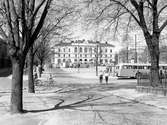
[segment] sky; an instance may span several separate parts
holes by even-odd
[[[87,40],[91,40],[96,41],[98,39],[100,42],[99,38],[96,38],[95,31],[93,28],[88,30],[85,30],[82,25],[81,23],[77,23],[79,24],[72,28],[74,34],[73,35],[73,36],[75,40],[80,39],[80,40],[84,39]],[[134,31],[129,33],[129,35],[131,39],[130,41],[129,39],[130,45],[129,43],[129,48],[134,48],[135,44],[135,34],[136,36],[137,45],[138,49],[140,49],[144,48],[145,45],[146,47],[145,39],[144,41],[143,33],[139,30],[134,32]],[[105,38],[100,41],[103,42],[107,42],[114,45],[115,46],[114,51],[115,52],[117,53],[118,52],[123,48],[125,48],[126,44],[125,45],[125,41],[122,40],[122,35],[121,37],[118,33],[117,38],[118,39],[113,39],[112,36],[113,35],[111,32],[111,37],[109,34],[105,36]]]

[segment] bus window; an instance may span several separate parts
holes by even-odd
[[[132,69],[132,66],[127,66],[127,69]]]
[[[138,66],[138,69],[144,69],[144,66]]]
[[[126,69],[127,69],[127,66],[124,66],[121,68]]]
[[[137,66],[133,66],[133,69],[137,69]]]

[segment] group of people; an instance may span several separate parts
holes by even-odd
[[[103,82],[103,76],[105,79],[106,84],[108,84],[109,74],[109,73],[106,69],[103,73],[103,71],[100,71],[99,78],[100,84],[104,83]]]

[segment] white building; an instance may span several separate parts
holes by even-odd
[[[75,40],[77,41],[72,41],[69,43],[60,43],[55,46],[55,56],[52,63],[56,66],[61,66],[63,67],[68,65],[69,66],[82,65],[86,64],[87,65],[93,65],[95,64],[97,59],[98,59],[98,64],[103,65],[108,65],[113,64],[114,60],[113,50],[114,46],[106,42],[106,43],[95,42],[91,41],[79,40]]]

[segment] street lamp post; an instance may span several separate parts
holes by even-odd
[[[135,58],[134,62],[137,63],[137,35],[135,33]]]

